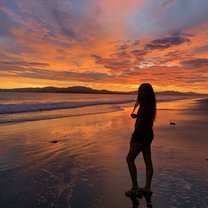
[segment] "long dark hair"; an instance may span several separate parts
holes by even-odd
[[[148,109],[152,114],[152,119],[154,122],[156,115],[156,100],[154,91],[152,85],[148,83],[145,83],[141,84],[138,90],[138,95],[136,103],[137,105],[140,104],[140,108],[143,109],[147,107],[148,105]]]

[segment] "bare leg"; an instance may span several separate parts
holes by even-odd
[[[141,144],[137,143],[131,143],[130,145],[130,149],[126,159],[127,161],[128,166],[130,174],[132,181],[132,187],[138,187],[137,176],[137,170],[135,164],[135,162],[134,162],[139,153],[141,152],[142,148]]]
[[[151,155],[151,147],[150,145],[148,146],[143,149],[142,148],[142,152],[144,160],[146,167],[146,183],[144,188],[143,189],[144,191],[151,192],[151,184],[153,173],[153,167]]]

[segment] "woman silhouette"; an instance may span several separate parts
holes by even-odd
[[[130,144],[130,148],[126,159],[132,181],[132,188],[124,194],[128,196],[141,196],[142,193],[146,197],[151,197],[152,193],[151,188],[151,182],[153,174],[153,168],[151,154],[151,143],[154,136],[152,126],[153,128],[153,123],[155,119],[156,111],[156,102],[155,95],[154,91],[152,87],[149,83],[144,83],[140,85],[138,91],[138,95],[131,117],[136,119],[134,131],[131,138]],[[144,161],[146,166],[146,182],[143,188],[138,188],[137,175],[137,170],[134,162],[136,158],[142,151]],[[134,110],[135,111],[138,105],[139,107],[137,114],[134,114]]]

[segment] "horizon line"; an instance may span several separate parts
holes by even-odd
[[[35,89],[40,88],[38,89],[48,88],[52,88],[63,89],[77,87],[82,87],[87,88],[98,91],[107,91],[111,92],[124,93],[128,93],[132,92],[137,91],[137,89],[130,91],[114,91],[106,89],[97,89],[89,87],[83,86],[77,85],[79,86],[75,86],[61,87],[52,86],[36,87],[25,87],[9,88],[0,88],[0,90],[10,90],[25,89]],[[208,93],[202,93],[190,91],[183,91],[169,90],[165,90],[163,91],[155,91],[155,93],[169,92],[184,93],[190,93],[199,94],[208,95]]]

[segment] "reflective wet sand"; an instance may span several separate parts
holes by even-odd
[[[132,201],[123,194],[130,187],[131,183],[125,159],[129,146],[129,141],[135,122],[128,116],[132,109],[127,107],[122,111],[66,118],[1,125],[0,130],[0,188],[1,192],[0,199],[0,208],[54,207],[65,208],[119,208],[146,207],[146,202],[144,198],[138,201]],[[208,206],[208,159],[207,150],[208,144],[207,140],[208,136],[207,126],[208,120],[208,113],[204,106],[207,103],[191,100],[158,103],[157,119],[154,128],[155,136],[152,147],[154,166],[153,191],[152,203],[155,208],[188,207],[204,208]],[[137,160],[139,185],[143,186],[145,177],[145,169],[141,155]],[[177,125],[169,125],[173,121]]]

